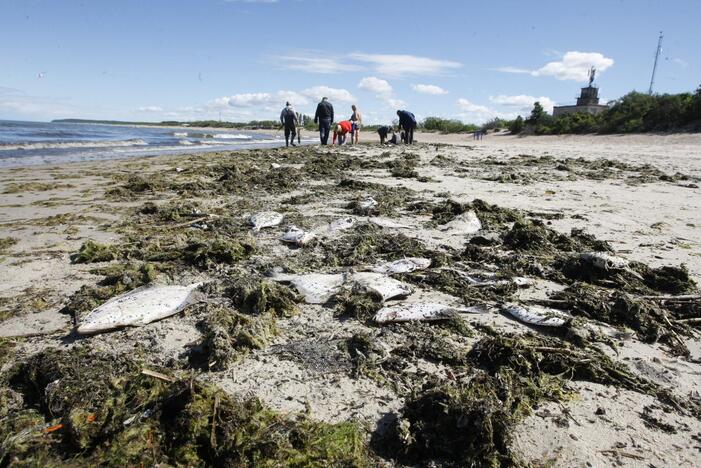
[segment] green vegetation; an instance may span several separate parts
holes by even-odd
[[[428,117],[420,124],[420,129],[427,131],[435,131],[443,133],[470,133],[479,130],[479,126],[472,124],[466,124],[458,120],[452,120],[435,117]]]
[[[295,466],[374,466],[360,428],[354,423],[327,424],[313,421],[302,415],[296,417],[283,415],[268,408],[255,398],[235,399],[216,388],[190,377],[182,380],[167,376],[154,377],[143,373],[139,362],[96,351],[86,347],[76,347],[69,350],[50,349],[14,366],[0,383],[0,466],[19,464],[26,466],[80,466],[93,465],[116,466]],[[0,349],[7,351],[7,345],[0,341]]]
[[[529,118],[525,120],[526,126],[522,127],[514,121],[510,127],[511,133],[531,132],[538,134],[633,133],[679,131],[701,131],[701,86],[693,93],[665,94],[652,95],[636,92],[628,93],[605,111],[597,115],[584,113],[566,114],[556,117],[546,114],[540,103],[536,102]]]

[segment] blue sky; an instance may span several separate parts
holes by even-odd
[[[419,117],[438,116],[478,122],[497,116],[509,117],[527,113],[536,98],[549,105],[573,103],[590,65],[600,68],[597,80],[603,99],[614,99],[631,90],[647,91],[659,30],[666,32],[655,88],[659,92],[691,91],[701,84],[700,30],[701,0],[676,0],[504,0],[495,3],[452,0],[418,1],[372,0],[0,0],[0,119],[46,120],[65,117],[124,119],[148,121],[221,118],[229,120],[275,119],[287,98],[301,111],[312,112],[322,94],[329,97],[340,115],[350,114],[350,105],[355,102],[370,122],[390,122],[398,106],[414,111]]]

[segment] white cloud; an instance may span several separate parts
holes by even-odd
[[[371,64],[378,73],[389,76],[414,75],[437,75],[444,74],[449,71],[462,67],[462,64],[457,62],[410,55],[377,54],[353,53],[348,56],[354,60]]]
[[[596,67],[598,72],[602,72],[609,68],[614,64],[614,60],[596,52],[587,52],[569,51],[564,54],[561,61],[550,62],[539,69],[532,72],[533,76],[553,76],[559,80],[587,81],[589,70],[592,66]]]
[[[157,106],[143,106],[136,109],[136,112],[143,113],[156,113],[164,111],[161,107]]]
[[[278,107],[284,106],[285,102],[289,102],[295,105],[306,105],[310,102],[304,94],[293,91],[280,90],[274,93],[245,93],[216,98],[208,103],[206,107],[213,108],[225,108],[228,106],[236,108],[244,108],[257,107],[269,110],[273,110]]]
[[[544,76],[552,76],[559,80],[587,81],[589,70],[593,65],[597,70],[597,72],[602,72],[613,66],[614,60],[603,55],[597,52],[590,52],[568,51],[563,55],[561,60],[550,62],[538,69],[534,70],[512,67],[500,67],[495,70],[508,73],[527,73],[537,77]]]
[[[390,95],[393,93],[393,89],[389,82],[385,80],[372,76],[370,77],[366,77],[361,80],[358,85],[359,88],[368,91],[372,92],[378,95]]]
[[[389,98],[384,102],[390,107],[394,109],[398,110],[401,108],[406,107],[406,102],[400,99],[394,98]]]
[[[530,112],[535,102],[540,102],[547,112],[553,113],[552,112],[553,107],[556,103],[548,97],[543,96],[537,97],[526,95],[515,95],[511,96],[505,95],[489,96],[490,101],[496,104],[502,105],[523,112]]]
[[[348,91],[344,89],[331,88],[327,86],[318,86],[306,89],[300,93],[305,96],[315,100],[319,100],[323,97],[328,97],[332,101],[351,102],[355,101],[355,97]]]
[[[271,61],[275,63],[282,62],[284,68],[312,73],[327,74],[332,74],[353,71],[357,71],[362,68],[356,65],[344,63],[335,58],[323,57],[315,56],[312,51],[307,54],[271,57]],[[316,54],[321,54],[324,52],[316,52]]]
[[[413,86],[414,91],[424,94],[435,95],[441,95],[448,94],[448,91],[436,85],[417,84]]]
[[[480,124],[497,117],[507,119],[511,119],[516,117],[516,114],[512,112],[501,112],[483,105],[476,104],[466,99],[462,98],[458,99],[457,104],[462,112],[457,115],[464,121],[470,123]]]

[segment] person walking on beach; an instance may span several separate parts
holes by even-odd
[[[318,123],[319,127],[320,139],[321,145],[327,145],[332,122],[334,118],[334,110],[332,105],[325,96],[321,101],[317,106],[317,107],[314,119],[314,123]]]
[[[341,121],[335,126],[333,137],[332,144],[335,144],[338,138],[338,145],[344,145],[346,138],[346,136],[349,132],[351,135],[351,142],[353,137],[353,125],[351,121]]]
[[[351,144],[357,144],[359,140],[359,132],[362,125],[362,115],[357,109],[355,104],[351,106],[353,112],[350,118],[350,120],[353,126],[351,137]]]
[[[414,131],[417,125],[417,122],[414,114],[408,111],[404,110],[398,110],[397,114],[399,118],[399,125],[404,131],[404,136],[403,141],[407,144],[413,144],[413,139]]]
[[[289,147],[290,142],[292,146],[296,146],[294,142],[296,134],[296,127],[298,122],[296,113],[294,109],[288,101],[285,108],[281,111],[280,120],[284,128],[285,137],[286,143],[286,147]]]

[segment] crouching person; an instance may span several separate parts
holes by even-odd
[[[350,133],[352,136],[353,126],[352,122],[348,121],[341,121],[335,126],[333,136],[332,144],[336,144],[337,139],[338,141],[338,145],[343,145],[346,139],[346,135]]]

